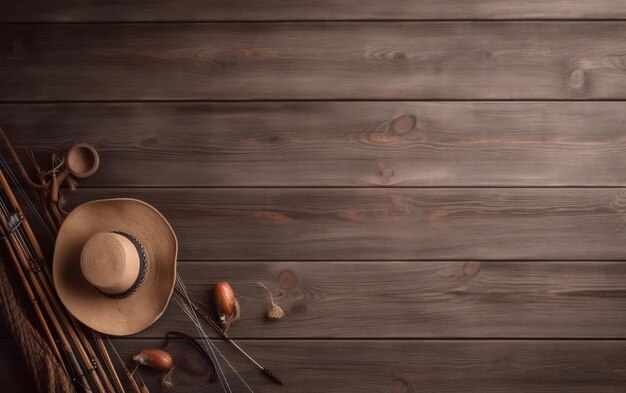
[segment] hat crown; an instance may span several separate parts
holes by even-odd
[[[121,293],[131,288],[139,275],[140,267],[140,257],[134,244],[127,238],[121,234],[110,232],[103,232],[93,235],[85,244],[81,253],[81,269],[84,276],[89,283],[104,293],[113,295]]]

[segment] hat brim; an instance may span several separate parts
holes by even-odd
[[[54,282],[59,298],[71,314],[88,327],[99,332],[119,336],[135,334],[149,327],[163,314],[171,297],[174,287],[176,276],[177,240],[173,229],[164,217],[151,205],[135,199],[120,198],[91,201],[76,207],[66,218],[58,233],[54,252],[53,269]],[[80,256],[84,245],[90,237],[99,232],[122,231],[135,236],[144,246],[149,259],[148,273],[140,287],[129,298],[115,299],[106,296],[88,282],[82,274],[80,263]]]

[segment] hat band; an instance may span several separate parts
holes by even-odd
[[[115,299],[120,299],[128,297],[137,291],[143,282],[147,274],[149,264],[149,260],[147,254],[143,245],[138,239],[131,235],[127,233],[120,231],[114,231],[111,233],[115,233],[125,237],[132,242],[136,249],[138,253],[140,261],[139,273],[135,281],[131,287],[124,291],[119,293],[113,294],[107,293],[100,291],[102,293],[106,296]]]

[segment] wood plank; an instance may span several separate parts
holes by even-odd
[[[2,101],[109,100],[169,100],[376,99],[626,99],[625,45],[626,24],[618,22],[465,22],[328,23],[309,23],[127,24],[12,24],[0,26],[0,88]]]
[[[469,337],[532,338],[626,338],[626,263],[622,262],[496,262],[240,262],[179,263],[178,270],[192,297],[208,311],[214,309],[209,294],[215,281],[226,280],[233,286],[242,309],[241,319],[230,328],[229,332],[233,337],[254,338],[465,338]],[[180,330],[196,335],[189,321],[176,304],[172,303],[163,317],[153,327],[142,333],[142,337],[163,337],[167,331]],[[269,303],[264,290],[256,284],[259,280],[271,289],[278,303],[287,314],[280,322],[270,322],[263,317]]]
[[[214,309],[208,296],[213,284],[220,280],[227,280],[233,285],[242,308],[242,319],[231,327],[230,334],[238,338],[468,338],[626,338],[626,271],[624,262],[460,262],[218,262],[204,263],[181,262],[177,268],[192,297],[208,311]],[[167,331],[176,330],[198,335],[173,301],[163,317],[151,328],[141,333],[138,337],[155,338],[163,337]],[[284,319],[276,323],[263,319],[267,304],[266,294],[255,282],[261,281],[270,287],[277,303],[287,312]],[[0,338],[7,335],[0,324]]]
[[[228,280],[235,290],[242,309],[242,317],[228,332],[238,338],[477,338],[626,338],[626,262],[470,262],[243,262],[179,263],[178,270],[192,297],[208,312],[214,309],[208,296],[213,284],[220,280]],[[173,301],[164,315],[155,325],[137,336],[148,338],[161,338],[169,331],[176,330],[197,336],[189,321]],[[257,280],[263,282],[272,290],[276,302],[286,311],[285,319],[274,323],[263,318],[268,305],[265,292],[256,285]],[[0,328],[0,338],[8,334]]]
[[[623,137],[623,126],[626,122],[626,102],[282,102],[232,103],[28,104],[0,104],[0,124],[14,141],[25,140],[43,165],[49,165],[52,152],[66,149],[77,141],[93,143],[101,153],[102,165],[97,176],[80,184],[85,186],[437,186],[626,186],[626,143]]]
[[[245,343],[252,353],[258,354],[265,364],[283,375],[288,385],[282,388],[266,380],[261,374],[250,371],[250,367],[237,357],[232,356],[235,366],[244,373],[247,380],[264,392],[283,392],[287,390],[301,392],[408,392],[412,391],[443,392],[456,391],[490,393],[512,391],[570,392],[574,391],[597,392],[622,392],[626,378],[624,371],[626,364],[623,354],[625,347],[624,341],[586,342],[556,341],[489,342],[463,341],[424,342],[406,341],[395,342],[347,341],[254,341]],[[188,392],[205,391],[206,385],[202,378],[188,378],[177,378]],[[195,367],[183,366],[182,373]],[[128,345],[127,349],[137,349],[142,347]]]
[[[626,19],[626,8],[623,0],[598,0],[591,2],[584,0],[553,1],[531,0],[520,1],[508,0],[475,0],[470,3],[460,0],[391,0],[384,2],[369,0],[345,0],[340,2],[329,0],[317,0],[313,2],[302,0],[277,0],[260,2],[252,0],[229,1],[173,0],[162,0],[158,2],[144,0],[111,2],[106,0],[83,2],[65,0],[42,2],[38,0],[22,0],[18,1],[2,0],[0,4],[0,22],[91,22],[114,21],[187,21],[276,20],[346,20],[449,19],[602,19]]]
[[[211,189],[80,189],[73,193],[66,193],[69,208],[81,202],[106,197],[134,197],[145,200],[160,209],[171,222],[180,240],[179,259],[184,260],[440,260],[452,259],[465,260],[483,259],[492,260],[526,259],[549,260],[623,260],[626,250],[624,238],[626,190],[618,188],[491,189],[487,188],[383,189],[233,188]]]
[[[622,393],[626,382],[624,353],[626,346],[625,341],[498,341],[469,341],[463,340],[417,341],[265,340],[239,342],[262,363],[281,375],[286,380],[287,386],[280,386],[269,381],[229,348],[218,342],[219,347],[255,391],[264,393],[289,391],[302,393],[315,392],[455,392],[480,393],[523,392],[581,392]],[[187,343],[173,342],[166,348],[173,354],[175,365],[174,379],[177,391],[191,392],[221,391],[219,387],[208,385],[209,367]],[[163,340],[114,340],[124,359],[129,359],[133,354],[150,347],[162,348]],[[141,374],[148,384],[151,391],[160,392],[160,374],[143,368]],[[233,384],[233,391],[246,391],[243,386],[235,382],[235,377],[230,374],[229,379]],[[7,357],[7,351],[1,346],[0,356]],[[4,379],[10,384],[18,380],[12,377]]]

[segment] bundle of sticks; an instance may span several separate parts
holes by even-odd
[[[47,343],[63,372],[71,380],[78,391],[103,393],[123,393],[124,389],[102,338],[99,334],[86,328],[73,318],[62,305],[54,289],[50,267],[44,256],[41,246],[13,191],[17,190],[46,230],[50,230],[24,190],[20,186],[20,182],[0,153],[0,218],[1,240],[4,244],[8,258],[14,267],[25,294],[31,304],[39,326],[38,330]],[[0,134],[22,173],[26,172],[1,128]],[[24,334],[18,326],[14,331],[17,335]],[[9,294],[2,299],[11,299],[13,294]],[[24,341],[24,337],[17,337],[19,341]],[[148,391],[143,385],[143,392]],[[52,230],[56,232],[56,224]]]

